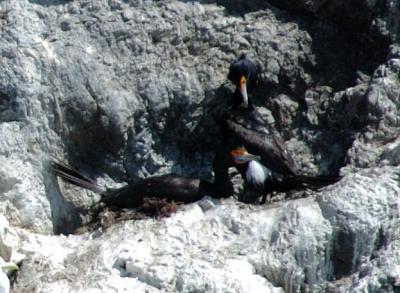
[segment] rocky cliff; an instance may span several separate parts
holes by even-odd
[[[14,285],[15,292],[202,292],[379,292],[400,291],[400,191],[398,179],[400,156],[400,1],[236,1],[34,0],[0,0],[0,211],[9,221],[2,221],[0,254],[5,260],[25,257]],[[229,101],[232,88],[226,77],[230,62],[241,53],[246,53],[261,69],[260,85],[252,96],[263,116],[281,132],[300,169],[306,174],[330,174],[340,171],[345,177],[337,184],[299,199],[288,199],[263,206],[243,205],[233,198],[220,201],[206,199],[182,208],[169,218],[124,221],[104,230],[69,236],[88,219],[85,210],[99,200],[94,194],[59,183],[49,171],[48,160],[53,157],[64,160],[102,184],[119,185],[133,178],[171,172],[197,176],[210,176],[213,151],[221,140],[217,120]]]

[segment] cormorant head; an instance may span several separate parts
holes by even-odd
[[[232,81],[235,86],[238,87],[240,86],[242,77],[243,77],[250,82],[252,82],[256,80],[256,67],[254,63],[248,59],[246,55],[242,54],[236,60],[232,62],[230,68],[229,67],[228,79]]]
[[[257,70],[255,64],[248,59],[244,53],[239,58],[234,61],[229,68],[228,79],[232,81],[241,95],[242,101],[247,107],[248,103],[248,95],[247,90],[251,88],[256,81],[257,77]]]
[[[260,157],[249,153],[247,151],[244,147],[235,147],[230,153],[231,156],[233,160],[234,164],[239,165],[243,165],[253,160],[260,160]]]

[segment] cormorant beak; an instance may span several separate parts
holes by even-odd
[[[260,156],[253,155],[253,154],[246,153],[235,157],[235,163],[240,164],[244,164],[253,160],[257,160],[257,161],[261,159]]]
[[[3,269],[7,275],[10,272],[17,270],[18,272],[19,268],[14,262],[6,262],[1,265],[1,269]]]
[[[239,87],[241,95],[242,95],[243,102],[245,106],[248,106],[248,100],[247,89],[246,84],[247,80],[245,76],[241,76],[240,81],[240,87]]]

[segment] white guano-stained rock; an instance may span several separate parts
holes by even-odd
[[[398,215],[400,204],[400,187],[394,179],[399,168],[384,167],[364,170],[344,178],[340,182],[306,198],[287,200],[264,206],[244,205],[231,198],[220,201],[205,198],[197,203],[187,205],[168,218],[131,221],[115,224],[102,233],[97,231],[82,235],[58,236],[33,235],[25,230],[18,230],[20,241],[19,251],[27,255],[15,287],[17,292],[23,292],[25,285],[37,292],[50,292],[58,287],[67,292],[120,292],[124,290],[139,292],[248,292],[297,292],[305,290],[324,292],[330,288],[339,288],[349,291],[372,286],[377,289],[394,288],[400,281],[396,273],[400,269]],[[39,281],[29,285],[29,280],[34,277]],[[342,253],[350,258],[345,260]]]

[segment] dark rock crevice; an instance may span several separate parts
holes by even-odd
[[[67,131],[67,136],[65,140],[67,143],[67,148],[72,160],[80,161],[92,165],[102,165],[107,157],[111,155],[117,156],[119,151],[123,145],[122,136],[121,134],[106,114],[100,109],[93,113],[82,112],[72,107],[68,107],[66,113],[66,121],[74,121],[68,124],[72,126]]]
[[[256,0],[251,2],[239,0],[219,0],[215,1],[211,0],[179,0],[186,3],[197,2],[204,4],[216,4],[224,7],[228,15],[244,17],[246,13],[254,12],[272,7],[268,2],[261,0]]]
[[[3,122],[10,122],[19,121],[23,120],[23,115],[22,115],[20,106],[18,102],[14,97],[15,94],[3,92],[0,92],[0,121]]]
[[[27,0],[32,3],[41,5],[47,7],[60,5],[64,5],[65,4],[74,1],[72,0]]]
[[[350,231],[344,228],[342,228],[334,232],[333,241],[334,241],[331,256],[331,261],[333,265],[334,278],[337,280],[347,276],[353,273],[354,267],[353,265],[355,245],[355,235]]]
[[[77,206],[76,207],[76,203],[71,202],[66,199],[60,189],[57,183],[57,180],[53,174],[49,174],[47,170],[48,166],[45,167],[47,168],[43,171],[44,185],[46,192],[47,197],[50,205],[52,224],[53,224],[53,233],[56,235],[62,234],[66,235],[73,234],[76,230],[78,228],[82,226],[82,215],[87,214],[86,210]]]

